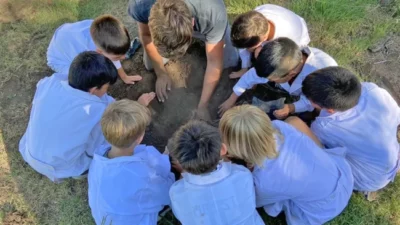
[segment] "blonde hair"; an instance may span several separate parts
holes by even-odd
[[[278,153],[276,149],[276,144],[275,135],[278,131],[273,126],[268,116],[260,109],[254,106],[248,105],[244,105],[240,106],[237,106],[227,111],[223,116],[220,122],[219,129],[221,133],[223,142],[228,146],[228,154],[232,157],[241,159],[253,165],[262,166],[265,159],[266,158],[272,159],[277,157]]]
[[[117,101],[109,105],[105,111],[101,120],[101,124],[103,133],[107,141],[112,145],[116,147],[122,148],[126,148],[131,146],[140,136],[144,134],[146,128],[149,124],[151,120],[150,112],[148,108],[135,101],[125,99],[123,100]]]

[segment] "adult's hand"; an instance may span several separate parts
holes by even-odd
[[[160,102],[164,102],[168,97],[167,91],[171,91],[172,81],[168,75],[164,74],[157,76],[156,85],[156,91],[157,97]]]
[[[195,112],[195,118],[198,119],[206,121],[211,121],[211,117],[208,109],[207,106],[199,106]]]

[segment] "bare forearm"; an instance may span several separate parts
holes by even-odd
[[[204,80],[201,98],[199,103],[199,107],[202,106],[207,106],[210,99],[220,79],[222,70],[222,62],[208,62]]]
[[[122,67],[117,70],[118,72],[119,77],[123,80],[125,78],[128,76]]]
[[[164,65],[163,59],[161,56],[158,52],[153,42],[152,41],[151,36],[145,35],[140,35],[141,43],[142,41],[145,50],[151,61],[157,76],[158,76],[162,74],[166,74],[166,71]]]

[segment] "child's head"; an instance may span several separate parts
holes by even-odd
[[[352,108],[357,105],[361,94],[361,84],[357,77],[350,71],[341,67],[335,66],[318,70],[312,73],[305,78],[302,84],[302,92],[312,103],[315,107],[320,109],[322,108],[332,111],[330,112],[339,111],[345,111]]]
[[[269,30],[269,24],[267,19],[260,13],[256,11],[249,11],[249,12],[239,15],[235,20],[232,26],[231,33],[231,40],[233,45],[238,48],[245,48],[252,52],[266,40],[268,36]]]
[[[262,48],[257,57],[255,65],[255,69],[259,77],[263,77],[267,78],[271,81],[278,83],[283,83],[287,82],[295,76],[299,74],[301,71],[303,63],[303,56],[301,51],[298,45],[293,41],[288,38],[278,38],[273,40],[266,43]]]
[[[232,108],[226,112],[224,114],[220,122],[219,129],[222,136],[223,143],[226,144],[228,151],[228,156],[241,159],[251,164],[261,166],[266,158],[275,158],[279,155],[276,149],[276,144],[274,135],[276,131],[273,127],[269,117],[260,109],[254,106],[248,105],[240,105]]]
[[[96,52],[92,51],[81,52],[78,56],[76,56],[71,64],[69,71],[68,81],[70,86],[76,89],[90,93],[100,97],[104,95],[107,91],[109,86],[113,84],[117,81],[118,76],[118,72],[111,60],[100,54]]]
[[[193,28],[193,18],[189,9],[184,0],[157,0],[155,4],[152,6],[148,23],[153,42],[157,49],[160,55],[166,58],[182,57],[186,52],[192,40]]]
[[[130,37],[128,32],[124,25],[116,18],[110,15],[103,15],[96,18],[91,25],[90,30],[91,36],[97,48],[97,51],[113,61],[124,60],[126,52],[130,49]]]
[[[145,133],[145,129],[149,124],[151,120],[150,112],[148,108],[142,105],[135,101],[125,99],[123,100],[117,101],[109,105],[105,111],[102,117],[101,122],[102,131],[107,141],[113,146],[119,148],[130,148],[141,143],[142,140]]]
[[[193,120],[184,125],[174,134],[172,146],[170,153],[173,158],[178,161],[184,170],[192,174],[205,174],[213,171],[217,166],[221,156],[226,154],[226,147],[221,142],[220,133],[219,135],[218,129],[202,121]]]

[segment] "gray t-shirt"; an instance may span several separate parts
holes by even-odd
[[[226,9],[225,5],[223,0],[185,0],[185,1],[191,12],[195,20],[194,31],[204,35],[207,43],[215,44],[222,40],[225,34],[228,25],[228,21]],[[151,7],[157,0],[129,0],[128,13],[132,18],[141,23],[147,24],[148,22]]]

